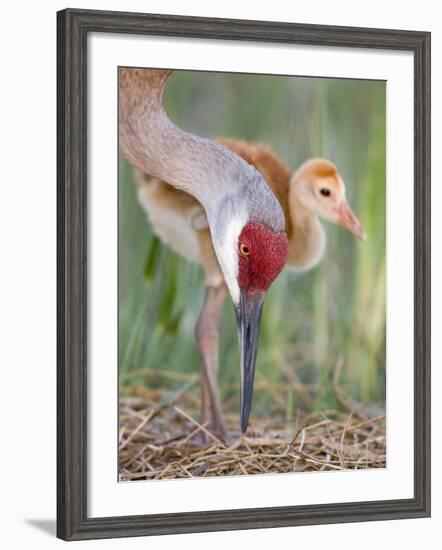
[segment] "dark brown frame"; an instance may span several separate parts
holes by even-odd
[[[430,33],[424,32],[218,19],[69,9],[57,13],[58,126],[57,187],[58,232],[57,237],[58,284],[57,393],[57,536],[66,540],[72,540],[288,526],[423,517],[430,516]],[[414,407],[414,498],[397,500],[165,514],[87,518],[87,216],[87,37],[89,32],[101,32],[231,40],[407,50],[414,53],[414,213],[415,219],[414,242],[414,350],[415,384]]]

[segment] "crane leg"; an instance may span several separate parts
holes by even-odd
[[[206,294],[202,310],[196,326],[195,332],[201,360],[202,378],[202,424],[207,423],[207,429],[220,437],[225,438],[226,434],[226,430],[223,418],[221,402],[219,393],[218,382],[219,322],[223,304],[227,292],[225,284],[214,287],[207,287]]]

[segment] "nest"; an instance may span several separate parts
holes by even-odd
[[[121,481],[169,479],[219,476],[377,468],[384,468],[386,464],[386,449],[385,416],[366,418],[356,411],[324,411],[307,414],[298,413],[295,419],[280,417],[269,419],[252,418],[246,436],[239,432],[239,416],[231,414],[225,417],[229,435],[227,441],[221,440],[198,421],[199,400],[185,388],[173,394],[157,389],[134,388],[125,390],[125,395],[120,396],[119,470]]]

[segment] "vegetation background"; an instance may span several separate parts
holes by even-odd
[[[289,419],[299,410],[306,412],[341,407],[335,388],[375,414],[385,411],[386,231],[386,82],[178,71],[172,75],[166,89],[165,104],[170,118],[181,128],[205,137],[229,136],[267,144],[293,169],[308,158],[322,156],[335,162],[346,183],[349,201],[365,227],[368,237],[364,244],[341,228],[323,221],[327,235],[326,254],[318,267],[304,274],[282,273],[271,287],[264,307],[252,414],[269,418],[274,410],[282,408]],[[120,158],[119,201],[119,350],[120,388],[137,386],[177,389],[191,375],[199,372],[199,360],[193,332],[203,299],[204,286],[201,268],[176,255],[155,237],[144,212],[137,201],[131,167]],[[220,377],[224,408],[237,413],[239,404],[239,354],[233,306],[227,298],[221,326]]]

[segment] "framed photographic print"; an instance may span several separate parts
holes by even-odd
[[[430,34],[425,32],[229,20],[68,9],[58,15],[58,537],[70,540],[421,517],[430,515]]]

